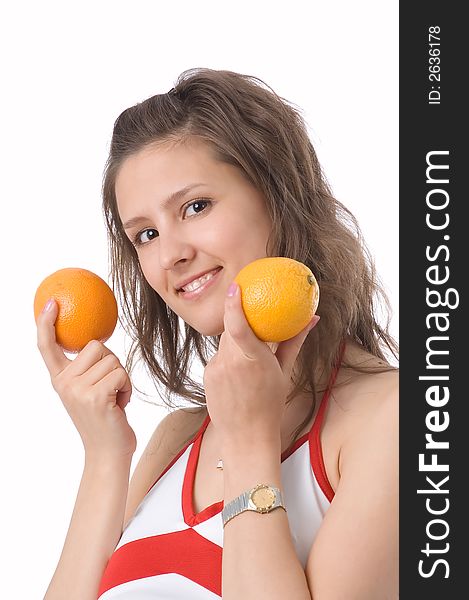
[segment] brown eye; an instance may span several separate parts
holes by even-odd
[[[189,208],[194,208],[195,213],[198,214],[201,212],[203,212],[210,203],[210,201],[208,200],[203,199],[199,199],[192,202],[186,207],[185,211],[186,213]]]
[[[158,235],[158,233],[156,229],[146,229],[138,233],[135,239],[135,244],[137,245],[141,245],[145,244],[159,236]]]

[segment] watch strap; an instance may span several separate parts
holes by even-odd
[[[273,486],[267,486],[275,492],[275,499],[273,504],[267,509],[260,509],[255,506],[251,499],[251,494],[260,487],[255,485],[255,487],[242,493],[231,501],[223,508],[222,512],[223,528],[226,524],[226,523],[236,516],[248,510],[260,513],[261,514],[270,512],[276,508],[283,508],[286,512],[286,509],[280,489]],[[263,486],[265,484],[259,484]]]

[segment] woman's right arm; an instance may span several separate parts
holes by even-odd
[[[76,502],[60,559],[45,596],[45,600],[96,600],[100,581],[105,567],[121,536],[129,484],[129,476],[132,458],[136,448],[136,436],[127,421],[124,409],[129,401],[131,393],[130,379],[116,356],[101,343],[96,341],[90,342],[73,361],[69,360],[56,342],[54,323],[59,309],[54,302],[50,311],[41,313],[37,319],[38,335],[38,346],[51,376],[52,385],[59,395],[82,439],[85,451],[85,464]]]
[[[86,460],[70,524],[59,561],[43,600],[97,600],[99,585],[106,565],[114,550],[122,534],[131,460],[109,461],[90,461]]]

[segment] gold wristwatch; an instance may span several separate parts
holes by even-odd
[[[282,508],[286,511],[281,492],[278,488],[265,484],[258,484],[253,488],[243,493],[227,504],[222,510],[223,528],[227,522],[236,516],[248,510],[264,514],[272,511],[277,508]]]

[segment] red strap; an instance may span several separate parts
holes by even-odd
[[[335,495],[327,476],[323,456],[320,435],[324,417],[332,389],[335,383],[342,361],[345,350],[345,341],[343,341],[340,347],[338,357],[335,366],[331,373],[327,387],[323,395],[320,406],[310,433],[310,453],[311,465],[317,481],[321,489],[330,502]]]

